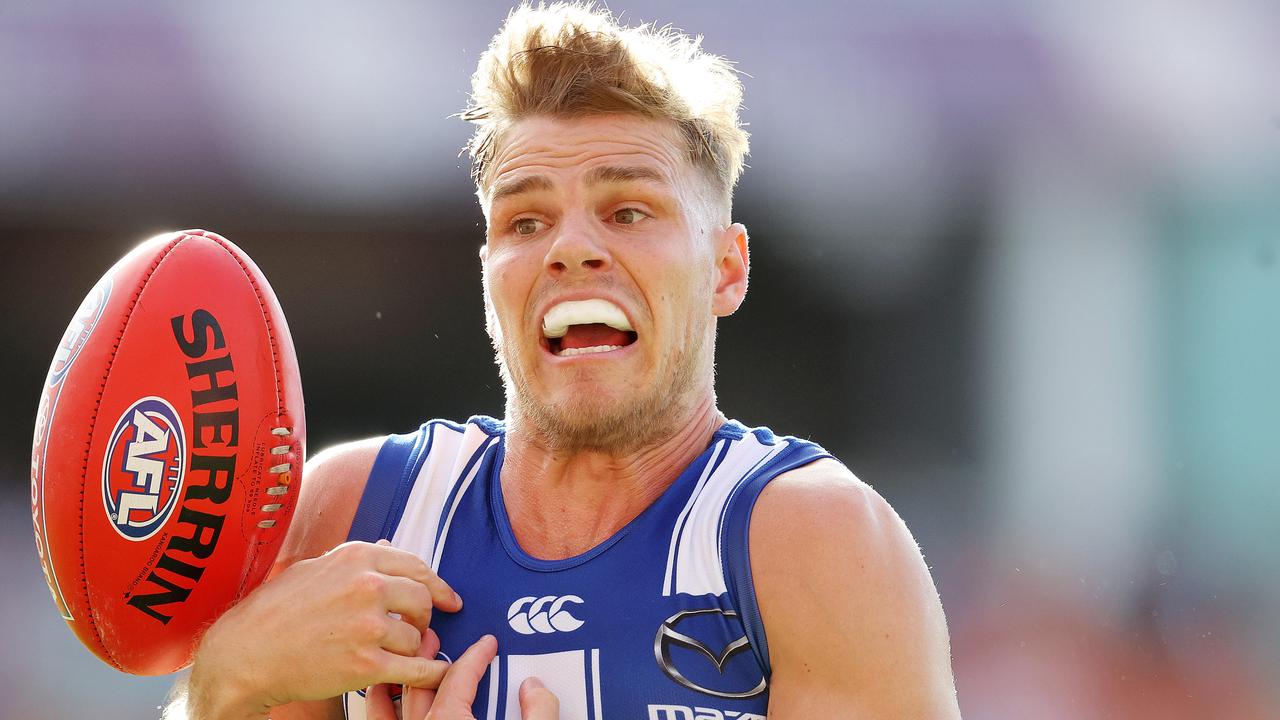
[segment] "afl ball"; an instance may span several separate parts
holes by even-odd
[[[287,530],[301,479],[305,432],[300,375],[287,323],[267,280],[248,256],[229,241],[209,231],[191,230],[156,237],[135,248],[101,277],[80,306],[56,350],[37,411],[31,469],[32,514],[37,549],[56,607],[80,641],[102,660],[125,672],[144,675],[166,674],[187,666],[202,630],[265,578]]]

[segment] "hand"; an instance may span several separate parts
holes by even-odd
[[[365,715],[368,720],[401,720],[401,718],[422,718],[426,716],[436,695],[436,689],[405,686],[401,689],[401,710],[395,707],[390,684],[383,683],[367,687],[365,695]],[[433,630],[429,629],[424,632],[417,656],[433,660],[440,649],[440,642],[437,634]]]
[[[497,650],[497,641],[492,635],[486,635],[466,650],[460,658],[450,666],[436,690],[405,686],[402,698],[402,720],[475,720],[472,709],[478,686]],[[519,695],[522,720],[559,720],[558,698],[536,678],[530,677],[521,684]],[[383,688],[371,688],[366,698],[366,716],[371,720],[395,720],[396,716],[387,689]],[[429,639],[424,636],[423,649],[432,644],[438,649],[438,640],[429,630]]]
[[[290,702],[331,698],[353,689],[385,682],[436,688],[449,664],[419,655],[420,645],[429,625],[433,607],[452,612],[461,609],[461,598],[417,556],[381,541],[376,545],[354,542],[341,545],[320,557],[298,562],[254,591],[213,625],[200,643],[191,677],[191,697],[211,717],[247,717]]]

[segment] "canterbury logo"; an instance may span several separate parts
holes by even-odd
[[[584,603],[583,599],[575,595],[564,596],[524,597],[515,601],[508,610],[508,621],[513,630],[525,635],[548,634],[558,632],[571,632],[581,627],[585,622],[573,616],[565,606],[571,603],[580,605]]]

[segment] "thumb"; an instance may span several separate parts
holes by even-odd
[[[519,698],[522,720],[559,720],[559,705],[557,697],[536,677],[529,677],[520,685]]]
[[[491,635],[485,635],[465,651],[459,659],[452,664],[444,678],[439,684],[436,696],[433,702],[432,711],[442,718],[471,717],[470,710],[476,696],[478,684],[488,669],[490,661],[495,657],[497,649],[497,640]]]

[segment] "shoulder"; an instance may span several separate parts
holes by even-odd
[[[752,520],[752,541],[758,533],[763,544],[774,544],[781,534],[808,533],[819,539],[823,537],[873,546],[885,543],[895,544],[911,538],[893,508],[870,486],[860,480],[840,462],[831,458],[823,458],[779,475],[761,491]]]
[[[779,475],[760,492],[750,526],[753,574],[759,582],[802,574],[808,582],[839,581],[844,584],[851,569],[878,582],[840,590],[870,594],[874,586],[881,585],[885,575],[905,573],[923,580],[928,578],[919,549],[902,520],[885,499],[836,460],[825,458]]]
[[[276,562],[276,571],[302,560],[321,555],[345,541],[373,465],[385,441],[385,436],[334,445],[311,458],[305,463],[298,503],[289,530]]]
[[[919,548],[903,521],[883,497],[834,459],[823,459],[780,475],[761,491],[750,526],[751,566],[774,673],[772,707],[785,715],[850,711],[856,707],[871,715],[947,717],[954,700],[948,633],[939,598]]]

